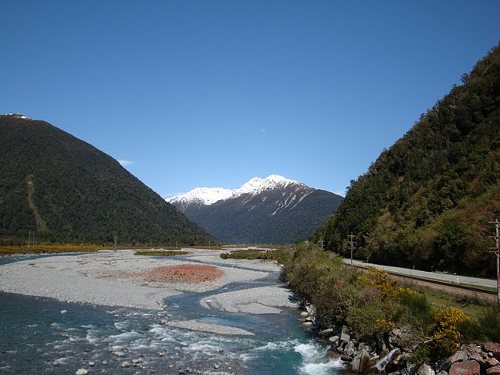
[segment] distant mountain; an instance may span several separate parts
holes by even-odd
[[[197,188],[187,193],[175,196],[167,200],[184,213],[187,217],[205,229],[221,241],[228,243],[287,243],[307,239],[337,208],[343,198],[331,192],[311,188],[299,182],[275,175],[263,179],[255,177],[237,189],[213,188]]]
[[[205,243],[212,238],[206,232],[191,222],[173,206],[168,203],[125,169],[115,160],[101,151],[44,121],[36,121],[19,114],[0,115],[0,238],[6,243],[26,240],[30,232],[36,232],[36,240],[64,242],[89,242],[100,243],[113,242],[116,236],[119,243],[184,243],[188,244]]]
[[[451,272],[475,274],[494,277],[495,273],[495,258],[490,249],[494,244],[494,226],[490,223],[500,216],[500,47],[496,46],[485,58],[478,62],[471,73],[462,75],[462,85],[454,86],[449,94],[437,102],[415,125],[406,135],[381,154],[365,173],[352,183],[342,204],[324,227],[314,235],[317,240],[324,238],[329,249],[342,253],[346,251],[349,233],[357,236],[355,256],[375,262]]]

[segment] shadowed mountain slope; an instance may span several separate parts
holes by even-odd
[[[35,231],[37,240],[64,242],[95,242],[100,243],[113,242],[115,237],[121,243],[204,243],[211,238],[206,232],[191,222],[173,206],[169,204],[125,169],[114,159],[90,145],[44,121],[32,120],[20,115],[1,115],[0,120],[0,235],[4,240],[13,242],[27,239],[30,231]]]

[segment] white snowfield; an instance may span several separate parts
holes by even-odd
[[[225,200],[238,197],[245,194],[255,195],[267,190],[272,190],[278,187],[282,187],[284,188],[291,184],[305,186],[305,185],[297,181],[291,180],[278,175],[271,175],[263,179],[258,177],[254,177],[237,189],[229,189],[217,187],[198,187],[186,193],[177,195],[166,200],[170,203],[178,203],[181,205],[185,205],[195,203],[202,205],[211,205],[221,200]]]

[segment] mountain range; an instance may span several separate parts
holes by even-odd
[[[191,220],[199,225],[221,241],[228,243],[289,243],[306,239],[336,210],[343,198],[333,193],[323,190],[311,188],[302,183],[276,175],[271,175],[264,179],[256,177],[250,180],[237,189],[217,188],[196,188],[186,193],[169,198],[168,201],[174,205]]]
[[[477,63],[471,73],[462,75],[462,84],[454,86],[449,93],[435,104],[400,140],[383,152],[364,174],[350,184],[344,201],[338,210],[314,236],[317,241],[324,240],[328,249],[347,255],[348,237],[351,233],[357,237],[354,255],[359,258],[380,263],[494,277],[495,273],[495,258],[491,251],[494,244],[494,220],[500,217],[500,158],[498,152],[500,144],[500,46],[496,46],[491,52]]]
[[[186,217],[124,168],[114,159],[87,143],[44,121],[32,120],[20,114],[0,115],[0,237],[4,243],[22,243],[34,232],[39,241],[110,243],[116,241],[123,244],[202,244],[214,239],[196,224],[191,223]]]

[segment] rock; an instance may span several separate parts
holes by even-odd
[[[302,323],[305,327],[311,327],[315,324],[314,323],[310,321],[306,321]]]
[[[420,366],[417,372],[417,375],[435,375],[435,371],[428,365],[426,364],[422,364],[424,365]]]
[[[111,353],[119,357],[125,357],[125,353],[120,351],[114,351]]]
[[[496,366],[489,368],[486,371],[487,375],[496,375],[500,374],[500,365],[496,365]]]
[[[89,372],[85,369],[81,368],[82,369],[78,369],[75,374],[76,375],[87,375],[88,373]]]
[[[354,356],[355,352],[355,345],[354,341],[349,341],[349,342],[345,348],[344,351],[344,356],[349,357],[347,358],[351,358]]]
[[[329,329],[325,329],[319,332],[319,335],[323,337],[330,336],[334,333],[334,329],[332,328],[327,328]]]
[[[481,364],[484,363],[484,360],[480,354],[475,353],[470,355],[469,354],[469,359],[472,360],[474,360]]]
[[[124,368],[129,368],[131,366],[130,362],[126,361],[124,361],[123,363],[122,361],[121,367]]]
[[[60,313],[62,314],[66,314],[67,312],[67,310],[61,310]]]
[[[329,339],[328,340],[331,346],[337,346],[339,340],[339,336],[332,336],[334,337],[329,337]]]
[[[309,316],[309,313],[305,311],[304,311],[300,313],[301,317],[305,317]]]
[[[475,354],[480,354],[481,352],[481,346],[476,345],[472,344],[470,344],[466,346],[465,345],[464,349],[467,353],[469,356],[469,357]]]
[[[316,314],[316,310],[314,306],[313,305],[309,305],[305,307],[306,311],[307,311],[308,315],[313,316]]]
[[[500,360],[500,343],[488,342],[483,344],[483,347],[485,351],[490,352],[492,353],[494,357],[498,360]]]
[[[95,362],[91,361],[88,363],[89,367],[94,367],[95,366]]]
[[[351,363],[351,367],[353,372],[359,373],[363,373],[367,370],[368,370],[370,358],[369,352],[364,349],[360,350],[362,351],[359,351]]]
[[[458,351],[450,357],[449,356],[448,361],[450,364],[451,365],[457,362],[466,361],[468,358],[468,356],[466,352],[464,351]]]
[[[220,366],[218,364],[214,364],[214,368],[217,369],[219,369]]]
[[[467,361],[458,362],[454,363],[451,367],[449,371],[449,375],[480,375],[480,366],[478,362],[471,360],[465,360]]]
[[[350,341],[350,336],[349,332],[348,327],[344,326],[343,325],[340,337],[340,341],[346,343]]]
[[[442,370],[438,372],[437,375],[448,375],[448,372],[443,370]]]
[[[489,367],[492,367],[498,365],[500,362],[495,358],[489,358],[484,361]]]

